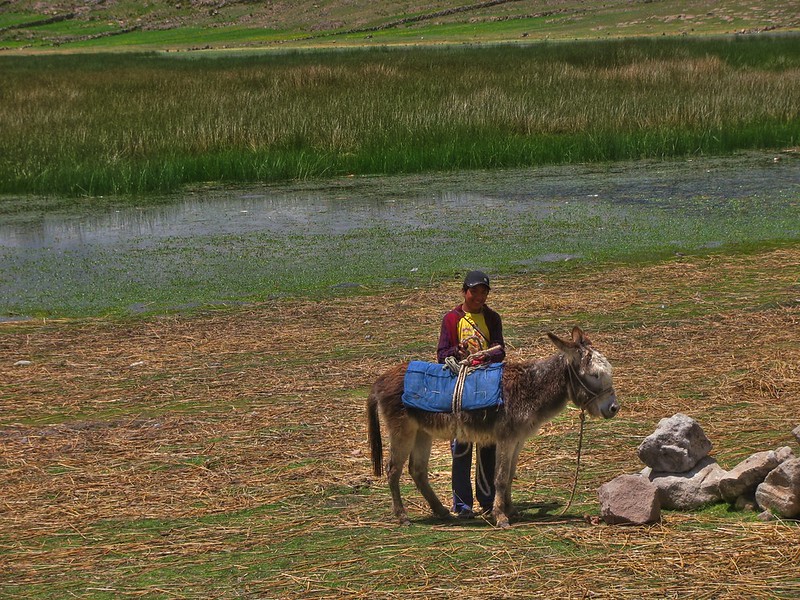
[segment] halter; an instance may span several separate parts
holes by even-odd
[[[568,361],[568,367],[569,381],[571,389],[571,393],[574,400],[577,400],[577,395],[575,387],[575,381],[586,391],[588,395],[587,399],[580,404],[582,414],[590,404],[598,399],[603,397],[613,392],[613,386],[606,387],[597,392],[595,392],[589,388],[577,374],[571,361]]]

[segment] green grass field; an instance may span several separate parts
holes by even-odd
[[[0,57],[4,83],[0,93],[0,192],[87,195],[163,192],[202,182],[266,182],[358,174],[385,174],[730,153],[742,149],[793,147],[800,138],[800,44],[792,36],[748,39],[656,39],[538,44],[484,48],[361,49],[183,57],[160,54],[121,54]]]

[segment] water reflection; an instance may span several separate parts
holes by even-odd
[[[716,200],[757,197],[768,182],[771,194],[796,191],[800,178],[795,160],[776,165],[763,159],[745,169],[732,167],[723,159],[692,163],[647,163],[586,167],[555,167],[547,169],[448,174],[424,177],[395,177],[358,179],[319,186],[269,187],[211,190],[167,198],[165,203],[156,206],[119,208],[102,211],[32,215],[5,223],[0,219],[0,247],[23,249],[69,249],[92,245],[150,246],[165,238],[236,235],[260,232],[284,235],[340,235],[361,228],[378,226],[412,228],[445,227],[453,211],[484,217],[486,210],[506,212],[508,219],[522,213],[547,215],[554,206],[572,202],[589,203],[596,202],[657,204],[672,210],[684,209],[701,197],[706,208]]]
[[[347,196],[326,196],[317,192],[256,194],[234,190],[227,190],[180,198],[160,206],[114,209],[110,211],[75,215],[53,214],[40,215],[21,222],[0,224],[0,245],[12,248],[42,248],[65,249],[88,245],[138,244],[149,245],[163,238],[209,236],[262,232],[280,234],[301,233],[305,235],[324,234],[337,235],[382,223],[390,226],[423,227],[430,225],[428,216],[433,205],[442,210],[459,210],[462,206],[496,205],[501,200],[468,193],[444,193],[434,197],[407,197],[399,204],[396,198],[370,197],[359,194]]]

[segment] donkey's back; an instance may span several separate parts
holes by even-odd
[[[372,408],[371,414],[375,413],[374,418],[370,417],[370,439],[373,452],[373,463],[375,474],[380,475],[380,458],[375,462],[376,450],[380,451],[379,425],[377,419],[377,411],[383,416],[389,430],[392,444],[396,443],[399,435],[412,437],[420,431],[434,438],[448,440],[457,439],[461,441],[488,444],[495,444],[495,425],[505,414],[502,406],[492,407],[476,410],[466,410],[455,412],[434,412],[407,405],[403,403],[404,379],[409,363],[404,363],[390,369],[378,378],[373,385],[367,404]]]

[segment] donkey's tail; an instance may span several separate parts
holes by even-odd
[[[378,400],[375,390],[371,391],[367,401],[367,424],[368,436],[371,452],[372,469],[375,476],[383,476],[383,451],[378,410]]]

